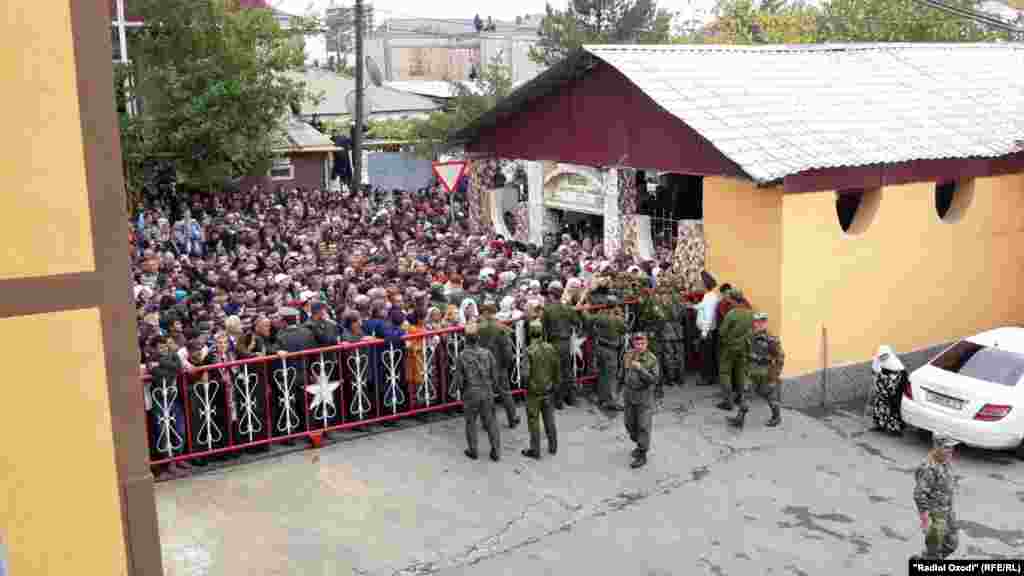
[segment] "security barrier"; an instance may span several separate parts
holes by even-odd
[[[207,457],[308,437],[318,445],[321,434],[387,422],[428,413],[453,410],[462,406],[460,392],[453,383],[456,361],[466,344],[462,326],[433,331],[420,332],[389,340],[373,339],[293,353],[214,364],[181,372],[174,381],[144,379],[151,466]],[[573,374],[577,386],[581,388],[597,381],[591,338],[574,330],[571,341]],[[522,370],[526,349],[526,320],[506,324],[513,330],[514,363],[509,373],[511,394],[522,397],[526,393]],[[633,328],[636,315],[635,303],[626,303],[624,314],[628,330]],[[587,307],[592,311],[606,307]]]
[[[426,413],[451,410],[462,406],[460,392],[453,383],[456,360],[466,345],[462,326],[418,333],[391,340],[374,339],[299,352],[209,365],[181,372],[174,382],[145,380],[152,465],[206,457],[258,446],[391,421]],[[578,387],[595,381],[590,338],[573,333],[573,371]],[[526,352],[525,319],[510,325],[514,332],[513,342],[514,362],[509,375],[512,395],[525,395],[522,367]]]

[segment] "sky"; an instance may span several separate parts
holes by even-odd
[[[545,12],[546,0],[450,0],[426,3],[421,0],[364,0],[365,3],[374,5],[376,22],[391,18],[415,18],[420,17],[444,19],[448,18],[469,19],[478,13],[485,19],[489,16],[497,20],[514,21],[515,17],[530,14],[541,14]],[[658,6],[683,15],[705,19],[715,4],[715,0],[661,0]],[[294,14],[320,13],[331,4],[331,0],[270,0],[271,4],[283,11]],[[325,60],[326,56],[323,39],[307,39],[307,58]],[[555,9],[563,9],[567,0],[550,0]],[[351,0],[335,0],[336,5],[352,5]]]

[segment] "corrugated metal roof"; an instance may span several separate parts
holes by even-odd
[[[584,46],[585,50],[618,70],[660,106],[696,130],[758,182],[767,182],[810,169],[945,158],[996,157],[1019,151],[1016,142],[1024,137],[1024,46],[1009,44],[891,44],[768,46]]]
[[[276,150],[301,151],[303,149],[330,147],[334,147],[333,141],[326,135],[316,130],[313,126],[294,117],[289,117],[283,120],[278,131],[274,134],[272,147]]]
[[[356,89],[354,78],[343,76],[328,70],[311,69],[301,73],[290,73],[292,78],[304,81],[309,89],[316,93],[321,93],[324,99],[317,105],[303,103],[303,114],[335,115],[348,115],[349,111],[346,102],[347,95]],[[437,110],[442,107],[430,99],[390,88],[370,85],[365,90],[365,100],[372,103],[372,110],[367,106],[367,110],[373,113],[411,112],[429,112]]]

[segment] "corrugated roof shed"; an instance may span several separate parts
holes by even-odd
[[[349,111],[346,102],[347,95],[356,89],[354,78],[347,77],[328,70],[311,69],[301,73],[292,73],[293,78],[304,81],[309,89],[316,93],[322,93],[323,99],[318,105],[304,104],[303,114],[336,115],[348,115]],[[386,87],[380,87],[369,85],[365,92],[367,100],[372,101],[372,113],[431,112],[440,109],[440,105],[427,98]]]
[[[334,143],[330,138],[307,123],[294,117],[289,117],[282,121],[279,131],[274,135],[273,146],[275,150],[299,151],[313,149],[334,148]]]
[[[1012,44],[892,44],[767,46],[584,46],[585,52],[611,65],[665,110],[695,130],[757,182],[768,182],[815,168],[858,166],[914,160],[1004,156],[1018,151],[1017,141],[1024,137],[1024,46]],[[480,121],[489,124],[511,109],[521,109],[532,99],[587,68],[586,58],[575,57],[528,83]]]

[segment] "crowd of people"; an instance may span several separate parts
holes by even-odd
[[[490,441],[492,461],[501,459],[501,439],[494,408],[503,406],[511,429],[521,423],[510,389],[513,370],[527,392],[526,409],[530,440],[522,455],[540,459],[542,423],[549,455],[559,452],[555,412],[577,403],[579,337],[590,338],[596,383],[590,400],[608,412],[622,411],[625,428],[634,443],[631,467],[644,467],[651,446],[653,408],[664,387],[683,384],[693,339],[700,343],[700,384],[721,387],[718,409],[738,411],[727,422],[742,429],[748,409],[747,385],[768,401],[771,427],[780,425],[779,391],[784,355],[780,341],[767,331],[767,315],[755,311],[741,291],[702,272],[703,289],[696,294],[675,275],[665,253],[657,261],[637,262],[623,256],[605,260],[601,246],[562,235],[557,245],[527,246],[488,234],[474,236],[437,190],[399,194],[385,203],[366,190],[352,193],[257,189],[211,195],[163,195],[137,212],[131,229],[133,286],[139,321],[138,336],[153,459],[173,461],[160,471],[174,474],[206,462],[206,458],[173,459],[189,451],[231,458],[238,452],[220,449],[243,443],[251,451],[265,450],[275,436],[286,444],[307,431],[339,422],[337,410],[327,411],[333,388],[314,390],[312,405],[300,406],[310,365],[296,369],[294,393],[264,372],[250,374],[244,366],[212,367],[237,360],[280,356],[278,372],[289,373],[288,354],[350,342],[368,342],[367,357],[380,368],[382,343],[408,352],[402,383],[415,383],[426,361],[422,346],[402,340],[405,335],[459,327],[465,342],[461,353],[451,359],[451,383],[464,401],[467,458],[478,459],[477,420],[481,418]],[[954,439],[936,437],[936,447],[916,474],[915,501],[928,539],[924,558],[945,558],[957,548],[957,529],[951,521],[954,486],[949,466]],[[410,391],[408,400],[390,399],[410,407],[427,400]],[[524,331],[509,330],[508,323],[521,320]],[[629,326],[623,312],[628,301],[633,311]],[[891,350],[875,363],[886,368]],[[887,396],[875,404],[889,409]],[[898,421],[879,426],[896,430]]]
[[[376,338],[402,349],[404,335],[472,324],[486,316],[501,321],[543,318],[544,335],[559,351],[561,378],[553,405],[574,404],[576,387],[570,384],[571,333],[577,327],[593,335],[598,402],[608,410],[622,410],[617,386],[627,380],[621,341],[625,328],[621,305],[604,314],[591,314],[585,306],[616,303],[655,290],[638,308],[637,321],[651,334],[652,348],[664,367],[655,392],[660,396],[662,384],[682,383],[686,312],[680,296],[684,288],[673,279],[668,253],[643,263],[621,255],[606,260],[602,246],[587,238],[577,241],[566,235],[542,247],[524,245],[490,234],[472,234],[464,219],[451,210],[448,197],[435,188],[380,197],[367,189],[350,192],[258,188],[212,194],[161,194],[139,210],[132,225],[132,266],[142,373],[147,382],[147,408],[151,413],[151,446],[154,459],[167,459],[188,450],[210,452],[228,446],[229,438],[250,440],[278,435],[278,424],[287,436],[309,425],[306,407],[299,405],[307,370],[296,374],[297,394],[287,395],[269,378],[255,378],[239,391],[237,368],[195,371],[204,366]],[[747,373],[731,340],[749,332],[754,317],[741,319],[739,329],[724,320],[730,307],[751,309],[741,294],[705,275],[707,293],[697,315],[706,341],[726,344],[707,346],[705,364],[718,366],[719,355],[730,367],[721,374]],[[418,379],[414,364],[423,362],[422,348],[409,353],[402,384]],[[518,424],[506,383],[496,385],[513,425]],[[189,381],[181,393],[166,384],[182,377]],[[232,405],[220,410],[216,427],[212,415],[228,396]],[[720,371],[710,368],[705,379],[709,385]],[[191,464],[180,462],[168,465],[172,473]],[[272,399],[266,407],[260,400],[269,388]],[[523,348],[532,342],[529,331],[523,331]],[[372,362],[380,364],[380,351],[370,352]],[[722,402],[731,406],[735,398],[730,392]],[[185,427],[185,409],[195,426]],[[185,403],[180,395],[195,392]],[[189,461],[204,465],[204,457]]]

